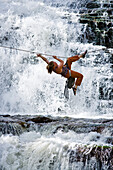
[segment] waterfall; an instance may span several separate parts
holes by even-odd
[[[112,98],[111,79],[112,71],[111,73],[110,55],[101,50],[99,51],[87,54],[87,56],[84,60],[82,59],[73,64],[73,69],[83,74],[84,78],[82,84],[77,93],[77,97],[73,96],[72,91],[70,91],[70,100],[66,101],[63,94],[65,79],[58,76],[53,73],[52,76],[48,75],[45,67],[47,66],[39,58],[39,61],[34,61],[34,57],[31,54],[14,50],[4,49],[0,48],[1,52],[1,70],[0,95],[1,99],[0,108],[1,112],[20,113],[28,112],[29,113],[48,113],[52,114],[52,112],[57,114],[59,109],[64,114],[79,114],[84,112],[89,113],[93,112],[93,114],[110,114],[111,110],[110,105],[112,105]],[[57,5],[58,7],[52,2],[45,3],[40,1],[21,2],[13,2],[7,3],[7,1],[2,3],[1,9],[3,10],[1,17],[1,44],[18,48],[45,53],[63,56],[65,61],[67,57],[84,52],[86,50],[93,51],[103,47],[87,43],[86,37],[85,36],[83,42],[80,41],[80,38],[84,33],[86,29],[86,24],[79,24],[79,18],[78,11],[73,12],[73,8],[75,8],[75,3],[66,1],[61,3],[58,0]],[[78,7],[85,5],[84,1],[81,3],[77,3],[76,7],[79,11]],[[71,12],[66,11],[67,7]],[[48,57],[49,61],[53,59]]]
[[[66,0],[37,0],[14,0],[0,0],[0,59],[1,57],[0,67],[0,142],[0,169],[9,170],[13,170],[20,169],[24,170],[28,169],[51,170],[91,170],[110,169],[113,164],[112,158],[113,148],[113,123],[112,119],[113,107],[113,92],[112,88],[113,84],[112,64],[113,66],[112,17],[112,1],[96,1],[84,0],[80,1]],[[72,64],[72,69],[84,75],[81,86],[77,90],[77,95],[74,97],[72,89],[69,89],[69,101],[64,97],[64,89],[66,79],[54,73],[48,74],[46,67],[46,63],[39,58],[36,58],[36,54],[17,50],[16,49],[26,50],[44,54],[49,61],[54,60],[50,55],[63,56],[62,60],[66,61],[68,57],[81,54],[86,50],[89,50],[85,58],[79,60]],[[11,47],[13,48],[3,48],[1,46]]]

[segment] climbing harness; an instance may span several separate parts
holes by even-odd
[[[67,90],[72,88],[73,90],[74,81],[75,83],[75,78],[74,78],[70,76],[66,81],[64,91],[64,95],[68,100],[69,98],[69,90]]]
[[[76,79],[70,76],[67,80],[66,83],[67,83],[67,87],[70,89],[73,87],[75,80]]]
[[[68,67],[68,64],[65,65],[67,65],[67,69],[69,69],[69,73],[70,77],[68,78],[67,79],[65,85],[64,91],[64,95],[68,100],[69,98],[69,90],[67,89],[71,89],[73,87],[75,80],[75,78],[71,77],[71,71]]]
[[[71,70],[69,68],[69,74],[71,78]]]
[[[71,89],[73,87],[75,80],[75,78],[71,77],[71,71],[69,67],[67,61],[65,64],[66,67],[64,68],[66,68],[70,71],[69,72],[70,77],[68,78],[67,79],[65,85],[64,91],[64,95],[68,100],[69,98],[69,90],[67,89]]]

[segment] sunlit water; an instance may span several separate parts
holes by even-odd
[[[111,66],[109,62],[105,65],[104,62],[109,60],[109,55],[100,50],[100,51],[95,51],[97,50],[103,48],[103,47],[87,43],[87,39],[84,39],[84,43],[79,42],[79,38],[85,29],[85,25],[78,23],[79,15],[77,15],[79,10],[80,2],[77,2],[76,13],[68,7],[69,1],[58,1],[55,3],[51,1],[23,0],[18,1],[0,0],[0,33],[1,31],[0,40],[2,45],[33,51],[37,51],[37,53],[51,54],[64,57],[63,60],[66,61],[66,58],[73,55],[82,53],[87,49],[91,53],[88,53],[85,59],[81,59],[72,65],[72,69],[82,73],[84,76],[83,82],[77,91],[77,96],[74,96],[72,90],[70,90],[70,99],[66,100],[63,93],[66,79],[54,73],[51,75],[47,74],[46,65],[41,59],[34,61],[35,54],[27,53],[9,49],[0,48],[0,96],[0,111],[3,115],[7,113],[12,115],[17,114],[39,114],[57,116],[57,115],[64,116],[94,118],[100,117],[111,118],[112,116],[112,101],[108,99],[104,100],[99,98],[99,87],[104,79],[102,78],[107,78],[106,86],[103,88],[110,88],[112,85],[110,80],[112,75]],[[67,150],[69,149],[76,148],[76,144],[93,144],[91,141],[92,136],[96,136],[96,133],[78,135],[71,132],[66,134],[62,132],[59,132],[55,135],[46,136],[33,132],[23,133],[20,137],[14,136],[0,136],[0,162],[1,168],[4,167],[8,170],[23,169],[41,169],[46,170],[51,161],[56,162],[56,166],[54,162],[54,169],[69,169]],[[102,137],[98,144],[104,144]],[[60,4],[59,7],[56,6],[57,2]],[[49,60],[53,60],[52,57],[48,57]],[[52,162],[49,168],[52,169]],[[96,65],[95,60],[99,60]]]

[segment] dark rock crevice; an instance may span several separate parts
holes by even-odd
[[[89,43],[93,43],[92,42],[97,45],[103,45],[109,48],[113,48],[113,14],[113,4],[109,2],[103,3],[105,2],[101,3],[98,1],[91,1],[87,3],[85,8],[88,10],[81,12],[80,10],[81,15],[80,19],[80,23],[85,24],[87,24],[86,29],[83,36],[82,35],[81,41],[84,41],[84,37],[86,37]]]

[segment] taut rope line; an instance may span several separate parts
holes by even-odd
[[[35,54],[39,54],[49,56],[55,56],[51,54],[42,53],[39,53],[35,51],[33,51],[22,49],[11,47],[5,46],[1,46],[0,44],[0,47],[5,48],[11,49],[19,51],[27,52]],[[57,56],[57,57],[64,58],[66,57],[61,56]]]
[[[35,54],[39,54],[49,56],[53,56],[55,55],[43,53],[39,53],[35,51],[33,51],[22,49],[12,47],[4,46],[0,45],[0,47],[5,48],[11,49],[19,51],[27,52]],[[100,49],[95,50],[91,51],[88,51],[88,53],[90,53],[102,50],[108,50],[108,48],[102,48]],[[63,58],[67,58],[63,56],[58,56],[56,57]],[[112,54],[113,54],[113,53],[112,53],[108,51],[107,52]]]

